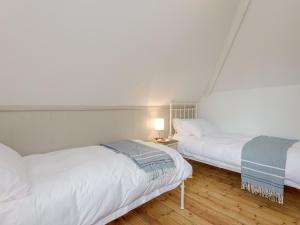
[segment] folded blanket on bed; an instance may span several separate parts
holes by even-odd
[[[175,172],[175,164],[173,160],[170,155],[165,152],[160,150],[134,141],[128,140],[123,140],[115,142],[108,144],[101,144],[104,146],[114,151],[114,152],[123,154],[131,159],[137,166],[145,171],[148,175],[150,180],[154,180],[161,177],[169,175]]]
[[[253,193],[269,199],[278,203],[283,204],[285,171],[287,155],[287,151],[292,145],[299,140],[292,140],[280,138],[264,136],[258,136],[253,139],[244,145],[242,153],[242,161],[241,165],[242,173],[242,189],[246,190]]]

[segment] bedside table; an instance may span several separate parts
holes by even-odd
[[[173,139],[170,140],[165,142],[162,142],[152,141],[157,144],[161,144],[169,147],[170,148],[171,148],[177,151],[177,147],[178,141]]]

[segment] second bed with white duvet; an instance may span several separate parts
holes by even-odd
[[[213,133],[206,134],[200,137],[175,134],[174,139],[179,140],[178,147],[178,151],[184,156],[191,159],[222,168],[230,170],[237,172],[241,172],[241,161],[242,151],[245,144],[251,140],[254,136],[238,134],[234,134],[218,132],[211,132]],[[285,185],[300,189],[300,162],[300,143],[297,142],[288,150],[287,157],[285,175]]]

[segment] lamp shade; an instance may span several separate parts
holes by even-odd
[[[162,118],[155,118],[154,123],[154,129],[158,131],[160,131],[164,130],[164,119]]]

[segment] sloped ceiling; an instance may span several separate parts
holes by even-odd
[[[240,0],[190,0],[186,1],[178,0],[150,0],[146,1],[136,0],[48,0],[44,1],[36,0],[6,0],[0,2],[0,79],[0,105],[155,105],[166,104],[173,100],[185,100],[194,101],[199,100],[209,81],[238,6]]]
[[[300,84],[300,40],[300,0],[252,0],[246,16],[236,39],[217,82],[214,90],[221,91],[240,89],[263,88],[263,87],[293,85]]]

